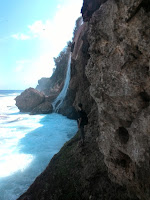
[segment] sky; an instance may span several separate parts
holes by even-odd
[[[83,0],[0,0],[0,90],[23,90],[31,87],[35,88],[38,84],[38,80],[43,77],[50,77],[55,66],[54,64],[53,57],[57,57],[61,51],[72,38],[75,25],[76,19],[81,16],[80,10],[81,11]]]

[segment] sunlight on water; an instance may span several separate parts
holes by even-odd
[[[33,159],[33,156],[29,154],[30,155],[23,154],[18,152],[19,148],[20,148],[18,144],[20,140],[26,136],[29,132],[33,131],[38,128],[44,126],[38,122],[44,117],[42,116],[33,116],[27,117],[30,115],[26,114],[22,114],[21,117],[11,116],[10,115],[7,119],[6,118],[4,123],[3,119],[1,123],[0,142],[0,177],[3,177],[8,176],[19,170],[24,170],[30,164]]]
[[[32,161],[34,157],[33,155],[20,153],[18,152],[19,148],[18,144],[21,139],[27,134],[32,131],[33,131],[38,128],[44,126],[38,122],[45,116],[30,116],[30,119],[28,114],[20,114],[19,111],[15,105],[15,103],[14,96],[18,93],[15,93],[11,95],[0,95],[0,107],[0,177],[6,177],[11,175],[15,172],[20,170],[22,171],[28,167],[28,166]]]
[[[38,121],[43,118],[41,117],[43,116],[39,117],[31,116],[30,121],[27,117],[25,113],[24,117],[18,118],[10,118],[4,121],[6,122],[1,125],[0,142],[0,177],[3,177],[8,176],[19,170],[23,171],[32,162],[33,158],[33,156],[29,154],[30,155],[23,154],[18,152],[19,148],[19,141],[23,138],[30,132],[42,126]]]
[[[23,171],[32,161],[33,160],[33,156],[32,155],[20,154],[7,154],[9,155],[5,155],[3,159],[3,157],[0,158],[0,177],[4,177],[12,175],[13,173],[19,170]]]
[[[2,97],[0,96],[1,97],[0,100],[0,113],[1,115],[6,113],[7,112],[11,113],[12,107],[16,106],[15,105],[15,103],[14,96],[8,96],[10,97],[6,96],[8,97],[4,96]],[[16,110],[18,110],[17,107]]]

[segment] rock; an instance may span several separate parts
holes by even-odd
[[[86,133],[89,138],[84,147],[79,147],[78,143],[79,141],[79,136],[78,134],[65,144],[58,154],[55,154],[50,163],[46,169],[34,182],[26,192],[17,200],[60,200],[97,200],[138,200],[133,197],[129,197],[127,192],[125,188],[115,183],[111,182],[108,176],[106,164],[103,161],[103,156],[98,149],[98,147],[95,143],[95,136],[98,128],[94,127],[93,132],[93,138],[87,130]],[[97,121],[96,110],[91,113],[94,120]]]
[[[72,106],[66,106],[64,103],[63,106],[59,109],[59,113],[63,114],[63,115],[68,117],[66,118],[73,119],[77,120],[78,118],[78,114],[76,109]]]
[[[53,73],[51,77],[49,78],[42,78],[38,81],[38,85],[37,85],[36,89],[44,93],[45,95],[50,96],[55,95],[57,96],[59,94],[62,89],[64,84],[64,80],[66,76],[67,65],[68,63],[68,59],[70,51],[70,47],[68,46],[57,56],[59,57],[54,58],[54,60],[56,68]]]
[[[30,112],[36,107],[40,104],[44,102],[45,98],[45,97],[42,93],[38,91],[33,88],[29,88],[27,89],[18,96],[15,98],[16,102],[16,106],[18,107],[21,112]]]
[[[36,88],[36,90],[37,90],[44,93],[45,95],[49,95],[50,91],[51,82],[50,78],[40,78],[42,79],[38,80],[38,84]]]
[[[53,95],[47,96],[45,98],[46,103],[47,102],[48,102],[52,103],[56,98],[58,94]]]
[[[150,200],[150,182],[149,178],[150,170],[150,100],[150,72],[149,68],[150,52],[150,42],[149,38],[150,32],[150,11],[149,0],[109,0],[105,1],[99,0],[84,0],[82,12],[85,23],[77,34],[75,40],[75,45],[73,54],[72,71],[69,89],[61,110],[62,114],[69,111],[72,106],[76,107],[79,102],[83,103],[84,108],[88,114],[89,122],[85,129],[86,137],[86,146],[82,148],[78,147],[79,134],[78,134],[62,148],[60,152],[54,157],[46,169],[35,181],[28,190],[19,200],[26,198],[30,200],[36,199],[39,200],[57,199],[74,200],[80,199],[85,200],[89,199],[94,200],[101,199],[138,200]]]
[[[49,102],[45,102],[41,104],[36,107],[32,110],[30,114],[32,115],[39,114],[48,114],[53,112],[53,108],[51,104]]]
[[[89,55],[87,45],[88,47],[87,40],[87,27],[88,29],[87,22],[80,27],[75,35],[74,42],[75,40],[74,52],[73,50],[71,65],[71,78],[67,94],[63,103],[59,111],[59,113],[60,113],[67,116],[67,117],[72,119],[72,118],[76,119],[77,117],[76,110],[78,103],[82,103],[87,113],[89,113],[93,104],[93,98],[90,96],[89,91],[89,85],[90,85],[85,74],[85,66],[86,66]],[[86,48],[83,47],[86,46]]]
[[[99,9],[100,5],[106,2],[108,0],[92,0],[94,1],[88,0],[84,0],[83,5],[81,11],[83,19],[86,23],[86,21],[90,21],[89,20],[92,16],[93,13],[98,9]]]
[[[90,83],[90,94],[94,99],[97,105],[99,118],[98,117],[99,135],[97,139],[100,150],[104,156],[104,159],[107,166],[110,178],[121,185],[126,185],[128,189],[134,191],[139,198],[145,200],[150,200],[150,183],[149,176],[145,175],[150,173],[149,161],[150,159],[150,136],[149,132],[150,116],[149,104],[150,100],[150,89],[149,85],[150,81],[150,61],[150,42],[149,38],[150,32],[150,10],[148,4],[149,1],[135,0],[130,1],[122,0],[115,1],[113,0],[108,0],[95,12],[93,14],[89,21],[88,37],[88,41],[90,45],[89,50],[90,58],[86,67],[86,74]]]

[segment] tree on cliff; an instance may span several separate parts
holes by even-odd
[[[58,82],[56,83],[61,84],[62,82],[65,78],[66,72],[68,61],[69,54],[70,52],[69,43],[68,41],[68,45],[62,50],[58,56],[59,57],[54,57],[54,60],[56,68],[55,69],[53,74],[51,78],[55,83]]]
[[[38,87],[37,85],[36,89],[43,92],[44,94],[49,95],[51,94],[63,85],[65,79],[68,62],[69,55],[71,48],[72,42],[70,41],[68,41],[66,47],[60,52],[58,56],[53,58],[54,59],[55,67],[53,69],[53,73],[51,77],[49,78],[43,78],[38,81]],[[82,22],[82,17],[80,17],[76,20],[75,27],[73,33],[73,39]]]

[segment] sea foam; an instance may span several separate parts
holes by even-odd
[[[1,91],[0,96],[0,200],[16,200],[21,194],[25,192],[39,174],[45,169],[53,155],[57,153],[66,141],[73,137],[77,130],[77,125],[76,121],[67,119],[67,118],[61,115],[54,113],[46,115],[30,115],[27,113],[20,113],[15,104],[14,98],[19,94],[16,91],[14,95],[14,93],[4,94]]]

